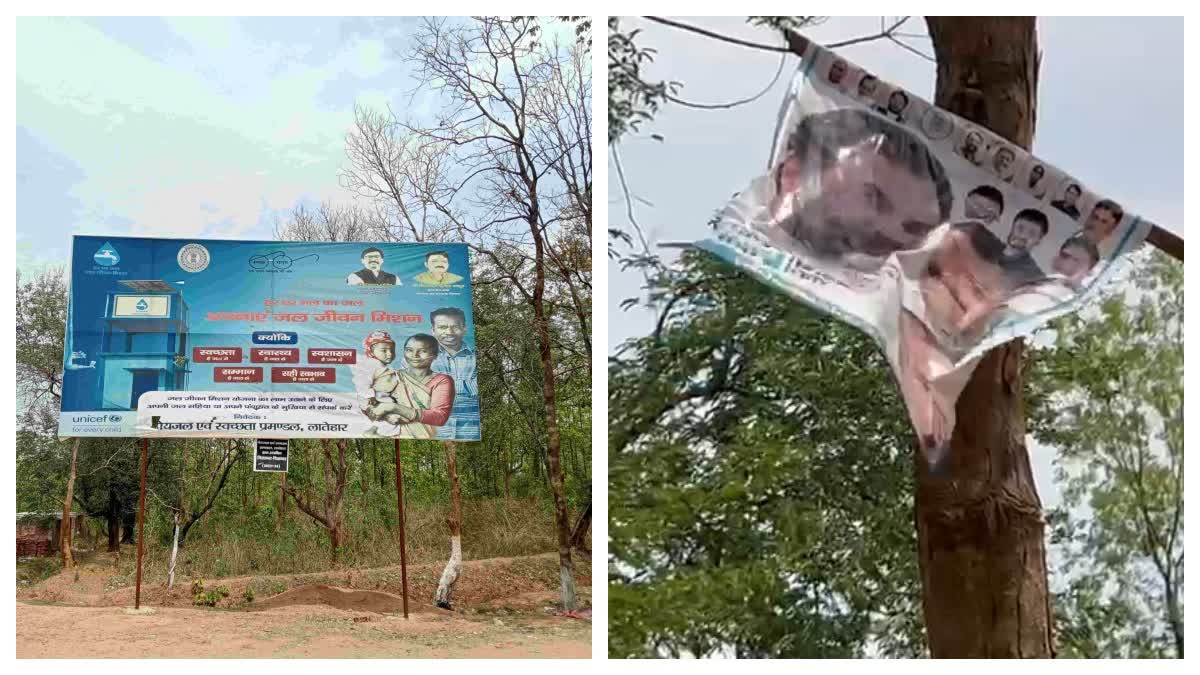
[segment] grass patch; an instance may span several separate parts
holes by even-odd
[[[18,587],[32,585],[43,581],[60,572],[63,568],[61,557],[57,556],[46,556],[18,559],[16,563],[16,578]]]
[[[180,553],[176,576],[177,584],[191,579],[323,572],[331,569],[328,534],[291,505],[285,520],[277,529],[275,520],[212,513],[194,529]],[[463,553],[466,559],[529,556],[558,550],[552,505],[546,499],[498,499],[463,500],[461,521]],[[346,517],[347,535],[341,555],[344,568],[369,568],[399,564],[398,534],[394,522],[372,522],[371,512],[348,500]],[[449,503],[434,504],[410,504],[407,513],[409,565],[444,562],[450,550],[446,521]],[[144,568],[145,583],[165,583],[170,553],[170,546],[158,545],[151,535],[148,521]],[[111,581],[120,586],[134,583],[136,555],[122,555]],[[286,590],[279,582],[253,582],[252,589],[259,600]]]

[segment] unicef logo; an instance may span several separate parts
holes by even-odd
[[[93,256],[95,262],[102,266],[108,267],[117,265],[121,259],[119,255],[111,244],[106,242]]]
[[[211,260],[209,252],[202,244],[192,243],[182,247],[178,253],[177,258],[178,263],[182,269],[188,272],[195,273],[202,271],[207,268]]]

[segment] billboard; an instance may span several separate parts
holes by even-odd
[[[465,244],[346,243],[167,239],[76,236],[73,241],[59,436],[169,437],[378,438],[481,440],[468,248]]]
[[[913,425],[930,462],[936,465],[949,448],[955,421],[955,404],[977,362],[988,349],[1029,333],[1052,318],[1080,307],[1120,274],[1129,252],[1140,245],[1151,226],[1113,200],[1088,188],[1084,182],[984,128],[949,113],[851,63],[842,56],[810,43],[782,106],[773,137],[769,165],[723,208],[712,231],[696,245],[754,274],[768,284],[863,330],[881,345],[895,373]]]

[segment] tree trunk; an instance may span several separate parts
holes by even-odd
[[[179,544],[179,540],[181,513],[177,511],[173,514],[174,518],[174,529],[172,549],[169,563],[168,574],[168,589],[173,589]]]
[[[121,543],[126,544],[132,544],[136,543],[134,535],[137,521],[137,511],[121,512]]]
[[[447,521],[451,537],[451,553],[438,585],[435,596],[435,603],[440,608],[451,609],[451,598],[453,589],[461,573],[462,564],[460,520],[461,516],[459,480],[456,467],[455,444],[451,441],[443,441],[447,459],[447,470],[450,482],[451,511]]]
[[[1174,584],[1168,583],[1165,594],[1168,623],[1174,640],[1176,658],[1184,660],[1184,630],[1182,612],[1179,603],[1178,591]]]
[[[341,545],[341,535],[342,523],[336,522],[328,530],[331,547],[331,566],[336,569],[339,565],[339,556]]]
[[[590,527],[592,515],[592,505],[590,499],[588,503],[573,529],[571,537],[571,547],[580,550],[586,554],[590,554],[590,550],[584,545],[587,533]]]
[[[71,508],[74,498],[74,488],[76,476],[77,457],[80,439],[74,438],[72,444],[71,458],[65,496],[63,504],[63,512],[59,530],[59,543],[64,569],[70,569],[74,567],[75,563],[72,553],[72,538],[73,522],[71,516]]]
[[[564,611],[573,611],[576,607],[576,597],[572,566],[570,538],[571,530],[565,496],[565,485],[560,461],[561,443],[557,420],[556,396],[549,326],[549,319],[546,315],[542,296],[544,285],[544,266],[540,259],[541,241],[536,242],[538,249],[537,279],[533,305],[539,340],[539,347],[543,376],[543,394],[546,420],[547,442],[547,468],[554,502],[560,563],[561,595]]]
[[[504,448],[504,496],[506,501],[510,501],[511,497],[510,485],[511,479],[511,459],[510,455],[511,451],[511,445],[506,442]]]
[[[1053,657],[1051,613],[1045,554],[1044,522],[1026,448],[1021,371],[1023,343],[1017,339],[989,352],[980,361],[956,405],[957,420],[945,473],[931,476],[918,452],[916,514],[924,615],[930,651],[933,657]],[[1031,148],[1034,132],[1039,58],[1033,17],[982,18],[927,17],[937,64],[936,104],[997,133],[1022,148]]]

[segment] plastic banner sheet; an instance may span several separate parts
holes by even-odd
[[[1077,179],[994,134],[883,81],[832,52],[810,43],[780,112],[769,167],[723,209],[710,236],[695,244],[756,275],[766,283],[865,331],[881,345],[897,377],[912,422],[928,458],[935,465],[948,448],[955,421],[955,403],[977,361],[989,348],[1029,333],[1052,318],[1080,307],[1120,270],[1124,254],[1139,246],[1151,227],[1112,200],[1091,191]]]
[[[468,250],[465,244],[343,243],[160,239],[78,236],[74,237],[59,436],[335,438],[376,437],[480,441],[480,419]]]

